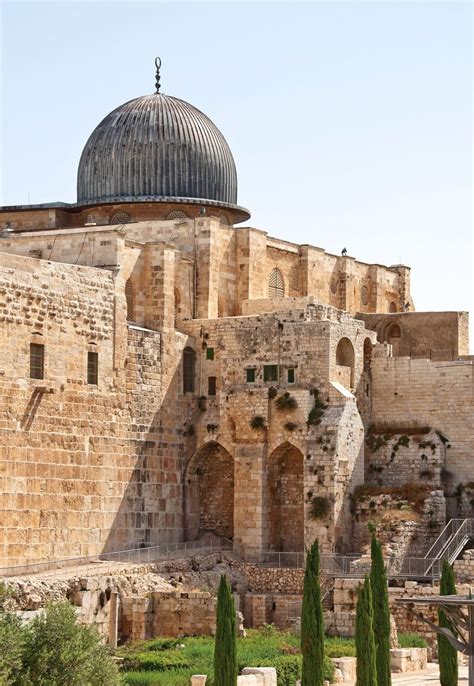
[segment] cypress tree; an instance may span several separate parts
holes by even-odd
[[[323,686],[324,680],[324,624],[319,575],[320,571],[320,559],[318,542],[316,541],[311,547],[307,555],[304,582],[304,590],[301,620],[301,649],[303,658],[301,686]]]
[[[355,641],[357,662],[356,669],[356,686],[377,686],[376,646],[375,641],[373,623],[373,611],[372,594],[370,580],[366,575],[364,585],[359,589],[356,613],[356,626]]]
[[[371,559],[372,563],[371,568],[370,579],[372,595],[373,611],[373,624],[376,646],[377,682],[378,686],[391,686],[390,657],[390,616],[388,596],[388,588],[385,568],[381,545],[374,534],[372,535],[371,550]]]
[[[225,575],[222,575],[219,586],[217,604],[216,633],[214,647],[214,686],[236,686],[238,670],[237,663],[237,644],[236,621],[234,601],[231,590]]]
[[[438,634],[438,651],[440,674],[440,682],[441,686],[457,686],[458,682],[458,672],[457,651],[448,641],[446,637]],[[453,568],[446,559],[443,563],[440,585],[440,595],[456,595],[455,578]],[[455,636],[454,627],[443,611],[439,608],[438,613],[439,626],[449,629]]]

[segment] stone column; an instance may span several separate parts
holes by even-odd
[[[266,475],[265,471],[266,457],[266,443],[264,444],[243,444],[237,445],[235,453],[234,508],[234,539],[237,548],[244,556],[250,558],[267,548],[266,495]]]

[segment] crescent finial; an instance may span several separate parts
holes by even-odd
[[[161,60],[160,56],[155,58],[156,76],[155,85],[156,89],[155,93],[158,94],[160,90],[160,76]]]

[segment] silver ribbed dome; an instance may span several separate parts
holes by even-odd
[[[235,164],[227,142],[212,121],[200,111],[185,101],[159,93],[136,98],[122,105],[107,115],[92,133],[83,150],[79,165],[77,186],[78,202],[86,204],[105,201],[195,198],[234,205],[237,201],[237,178]]]

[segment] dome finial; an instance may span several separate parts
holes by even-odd
[[[155,85],[156,89],[155,93],[158,94],[160,90],[160,78],[161,58],[156,56],[155,60],[156,72],[156,78]]]

